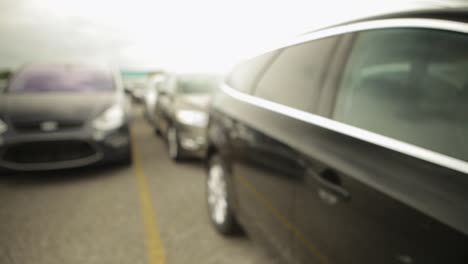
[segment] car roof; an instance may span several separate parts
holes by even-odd
[[[373,15],[361,18],[355,19],[345,22],[336,24],[308,32],[306,34],[325,29],[340,26],[352,24],[354,23],[371,21],[389,19],[400,19],[413,18],[434,19],[445,20],[468,23],[468,5],[462,5],[454,8],[450,7],[441,8],[439,7],[427,7],[419,9],[407,10],[396,11],[377,15]]]
[[[260,55],[303,42],[304,37],[315,33],[334,28],[364,22],[369,22],[381,20],[396,19],[409,19],[413,18],[446,20],[456,22],[468,23],[468,2],[463,2],[467,0],[447,0],[433,1],[417,1],[407,5],[398,4],[385,6],[385,9],[375,10],[360,15],[352,16],[346,20],[342,20],[337,17],[334,22],[327,22],[324,24],[319,24],[309,30],[297,35],[293,37],[287,37],[283,39],[256,49],[256,50],[244,55],[240,61],[246,61],[254,58]]]
[[[417,10],[403,12],[399,12],[391,14],[381,15],[358,20],[358,22],[362,21],[375,20],[385,19],[402,18],[416,18],[437,19],[450,20],[455,21],[468,22],[468,7],[461,8],[455,8],[439,9]]]

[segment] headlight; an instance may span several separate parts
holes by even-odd
[[[8,127],[6,123],[1,119],[0,120],[0,135],[7,131],[8,129]]]
[[[106,110],[106,111],[93,121],[93,125],[97,130],[106,131],[112,130],[117,128],[119,127],[124,123],[125,115],[124,108],[119,105],[115,105]]]
[[[184,124],[193,126],[204,127],[207,125],[208,121],[208,116],[205,112],[193,110],[181,110],[176,113],[176,117],[178,121]]]

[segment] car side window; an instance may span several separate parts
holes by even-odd
[[[271,65],[259,82],[255,91],[255,95],[262,98],[299,109],[309,111],[314,100],[318,99],[321,87],[332,52],[336,45],[338,37],[328,37],[289,47],[283,50],[276,60]]]
[[[268,63],[273,60],[278,51],[272,51],[274,52],[269,52],[246,61],[236,66],[233,70],[231,74],[227,79],[227,83],[233,88],[243,92],[250,93],[252,86],[256,80]]]
[[[429,29],[410,29],[383,29],[364,31],[357,34],[338,92],[334,115],[334,119],[364,129],[463,160],[468,160],[468,144],[465,139],[468,132],[468,60],[468,35],[454,32]]]

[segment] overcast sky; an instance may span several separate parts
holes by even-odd
[[[323,1],[271,0],[238,0],[228,1],[220,0],[210,1],[206,0],[190,1],[172,0],[168,1],[146,0],[17,0],[0,2],[0,67],[16,67],[25,63],[48,60],[94,60],[106,62],[125,68],[141,68],[146,69],[163,67],[178,70],[203,71],[225,71],[237,60],[260,48],[323,25],[367,14],[378,13],[389,9],[387,0],[327,0]]]

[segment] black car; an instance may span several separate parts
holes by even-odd
[[[16,170],[45,170],[71,168],[99,162],[113,162],[127,164],[131,163],[129,130],[126,101],[121,84],[120,77],[108,68],[99,66],[63,64],[29,65],[18,71],[11,80],[6,90],[0,96],[0,168]]]
[[[186,157],[191,157],[204,158],[207,152],[206,135],[206,130],[208,122],[208,111],[212,98],[214,90],[218,85],[220,79],[215,75],[186,73],[184,74],[171,74],[160,89],[155,109],[155,115],[158,119],[155,123],[156,130],[166,138],[168,147],[169,156],[174,160],[179,160]]]
[[[241,226],[251,235],[290,263],[468,263],[468,89],[468,9],[455,9],[392,14],[342,24],[309,33],[283,46],[246,61],[235,68],[214,99],[208,131],[209,151],[207,186],[207,201],[212,223],[222,234],[230,234]]]

